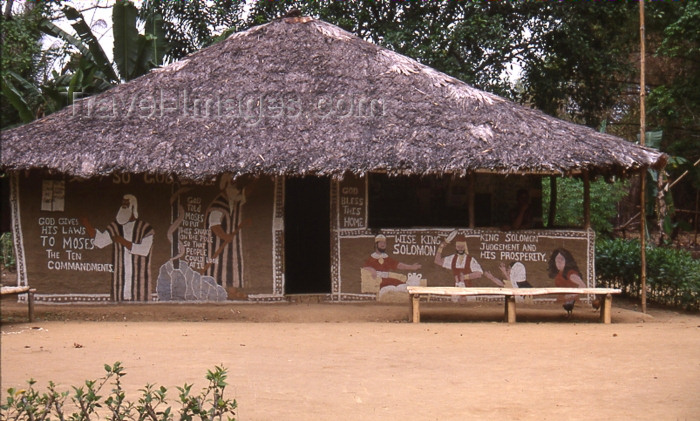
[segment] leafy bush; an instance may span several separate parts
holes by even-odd
[[[12,234],[8,232],[0,234],[0,258],[4,267],[8,269],[12,269],[16,266],[16,262],[15,258],[12,238]]]
[[[224,399],[227,371],[222,367],[215,366],[214,371],[208,370],[206,377],[210,384],[198,395],[191,395],[192,384],[178,387],[180,408],[177,412],[167,405],[166,397],[167,389],[162,386],[158,388],[148,384],[141,391],[141,396],[136,403],[127,400],[120,380],[126,374],[119,361],[110,366],[105,364],[106,375],[98,380],[87,380],[84,386],[79,387],[73,386],[73,393],[57,391],[54,383],[49,381],[48,392],[41,393],[34,388],[35,382],[32,378],[28,382],[28,388],[19,390],[9,388],[4,402],[0,404],[0,419],[9,420],[18,420],[47,421],[52,419],[81,421],[94,419],[154,421],[167,421],[177,419],[184,421],[198,420],[209,421],[226,419],[233,420],[237,406],[236,400]],[[99,394],[103,387],[110,382],[114,386],[105,399]],[[65,410],[68,397],[77,411],[70,414]]]
[[[617,214],[617,203],[627,194],[629,183],[625,181],[618,181],[614,183],[608,183],[600,179],[590,183],[590,208],[591,226],[598,234],[610,232],[613,227],[611,222]],[[557,226],[583,226],[583,183],[580,179],[568,178],[557,178],[557,203],[555,222]],[[550,194],[550,186],[548,178],[543,178],[542,189],[543,222],[547,225]]]
[[[700,310],[700,260],[694,259],[688,251],[647,245],[647,279],[648,297],[650,301],[685,308],[689,310]],[[597,282],[603,286],[620,288],[628,295],[638,297],[641,291],[640,276],[641,267],[640,244],[638,240],[608,239],[597,239],[596,244],[596,268]]]

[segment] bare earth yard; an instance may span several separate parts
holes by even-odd
[[[229,396],[239,400],[238,420],[440,420],[473,419],[556,420],[578,419],[593,420],[700,420],[700,316],[652,308],[647,316],[635,311],[632,304],[613,302],[613,325],[597,324],[597,314],[587,304],[578,306],[572,319],[565,318],[562,308],[553,305],[519,306],[517,325],[502,324],[502,305],[485,303],[422,305],[424,322],[420,324],[407,324],[408,305],[298,303],[263,305],[234,304],[201,306],[179,305],[36,306],[36,322],[26,324],[26,307],[7,299],[2,300],[1,389],[23,386],[28,378],[37,379],[42,388],[51,379],[63,390],[103,375],[103,364],[121,361],[126,368],[125,386],[132,400],[147,382],[170,387],[170,399],[176,398],[175,386],[193,382],[197,390],[205,386],[205,371],[222,364],[229,370]]]

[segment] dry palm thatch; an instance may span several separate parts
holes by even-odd
[[[566,122],[477,89],[404,56],[362,40],[336,26],[307,17],[287,18],[246,30],[175,63],[93,97],[77,101],[75,105],[37,121],[2,133],[2,166],[5,170],[46,169],[84,178],[117,172],[171,174],[187,179],[202,180],[227,171],[234,174],[315,175],[341,176],[347,172],[362,174],[376,170],[397,174],[464,174],[472,172],[523,173],[575,175],[587,170],[593,175],[624,175],[644,168],[664,166],[666,155],[582,126]]]

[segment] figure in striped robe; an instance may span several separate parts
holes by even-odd
[[[229,175],[225,174],[222,178],[220,184],[221,192],[212,202],[206,210],[207,225],[211,231],[211,240],[208,246],[208,260],[211,264],[207,270],[206,275],[212,276],[217,282],[229,291],[229,295],[238,293],[237,289],[243,287],[243,263],[241,234],[235,231],[242,219],[242,208],[246,201],[244,188],[239,188]]]
[[[88,233],[94,240],[94,245],[100,249],[113,244],[113,262],[114,268],[110,296],[111,300],[119,302],[124,301],[150,301],[151,289],[151,281],[150,256],[154,235],[154,229],[147,223],[138,219],[137,201],[134,195],[124,195],[122,204],[115,221],[109,224],[104,231],[95,230],[85,217],[82,221]]]

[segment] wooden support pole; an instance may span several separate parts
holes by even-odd
[[[591,228],[590,211],[590,185],[589,174],[587,170],[583,172],[583,181],[584,185],[583,196],[584,227],[587,230]]]
[[[548,219],[548,225],[547,223],[548,228],[553,228],[555,225],[556,214],[557,198],[557,180],[556,176],[550,176],[550,197]]]
[[[27,295],[28,305],[28,320],[30,323],[34,321],[34,294],[37,290],[33,288],[28,291]]]
[[[641,215],[640,219],[641,271],[640,277],[641,285],[641,304],[642,312],[646,314],[646,215],[646,168],[644,168],[641,174],[641,190],[640,199]],[[644,0],[639,1],[640,25],[640,144],[644,147],[646,138],[645,115],[645,98],[646,94],[645,75],[645,41]]]
[[[414,323],[420,323],[420,312],[419,308],[420,302],[420,295],[416,294],[412,294],[410,302],[411,302],[411,311],[410,316],[411,320],[410,321]]]
[[[605,324],[611,324],[611,318],[612,294],[606,294],[604,300],[601,304],[600,321]]]
[[[470,173],[468,177],[468,201],[469,223],[469,228],[475,228],[475,177],[476,177],[474,173]]]
[[[510,323],[516,323],[516,319],[515,302],[516,304],[515,296],[508,295],[504,297],[505,299],[505,322]]]

